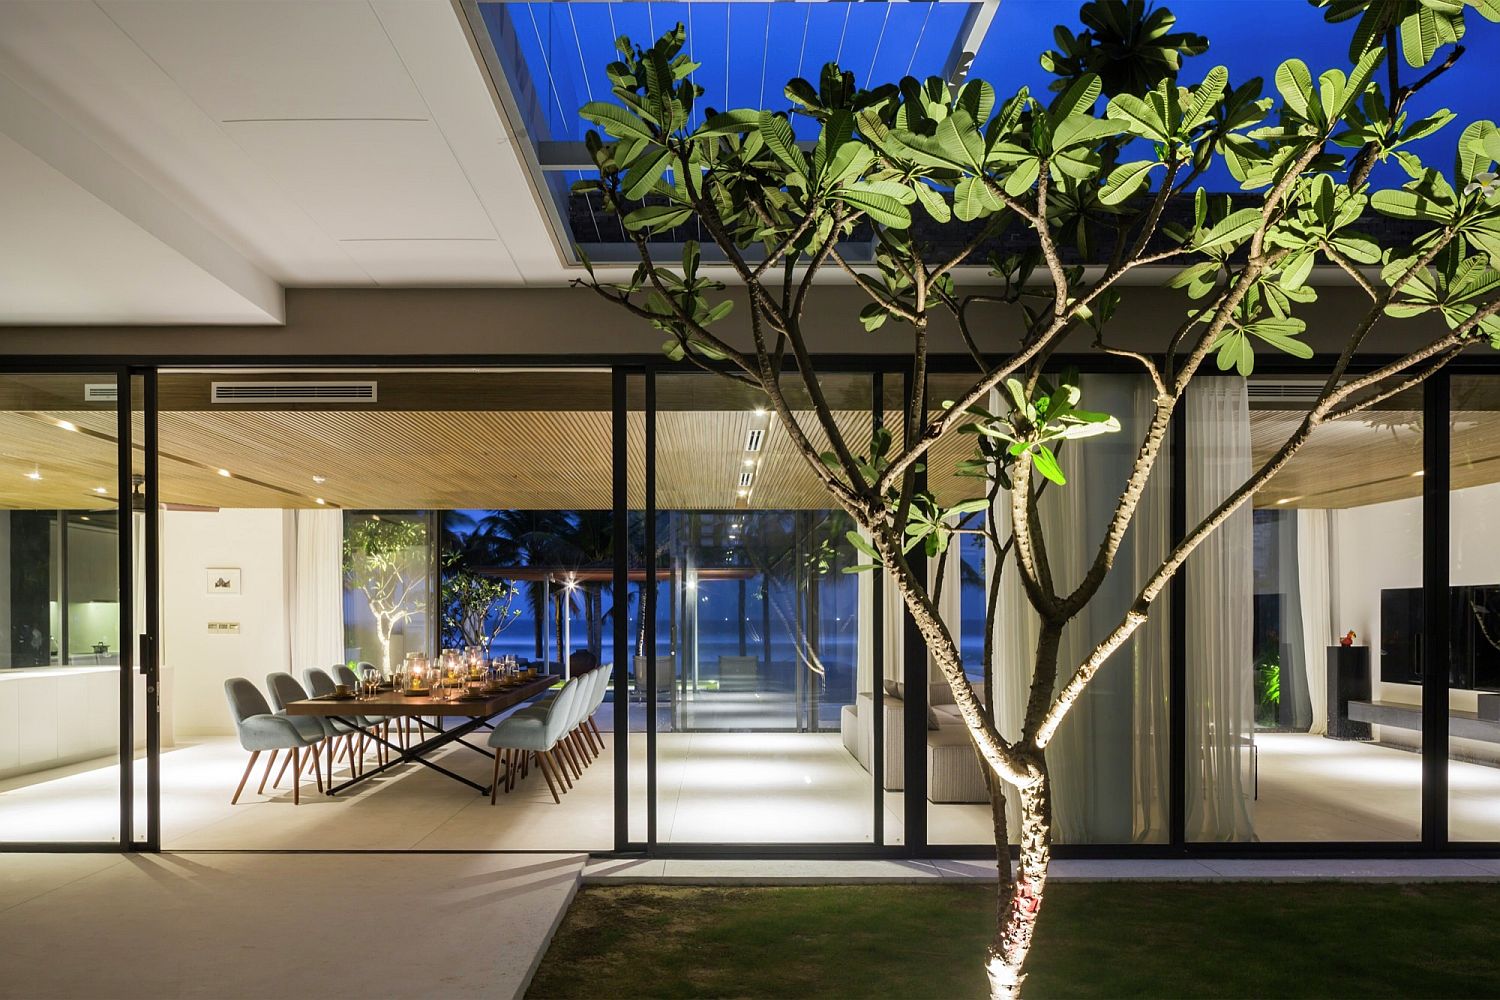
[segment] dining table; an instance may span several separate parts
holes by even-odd
[[[562,679],[552,674],[517,680],[494,689],[473,689],[454,696],[452,692],[430,690],[419,694],[396,690],[382,690],[370,695],[341,695],[310,698],[286,703],[285,712],[290,715],[316,716],[339,723],[351,732],[362,733],[388,750],[386,761],[373,768],[359,770],[337,786],[330,781],[325,793],[335,795],[402,764],[420,764],[487,795],[492,789],[436,763],[431,757],[438,751],[457,743],[492,759],[493,751],[463,739],[477,730],[493,728],[497,716],[542,694]],[[371,727],[368,720],[415,719],[420,733],[429,734],[423,739],[401,745],[381,735],[381,727]],[[446,720],[463,720],[451,727]]]

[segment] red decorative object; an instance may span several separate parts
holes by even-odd
[[[1356,634],[1353,630],[1349,630],[1344,636],[1340,638],[1339,643],[1341,647],[1350,647],[1354,645]]]

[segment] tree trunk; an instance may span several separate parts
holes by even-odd
[[[1045,765],[1039,758],[1037,762],[1044,776],[1035,784],[1018,789],[1021,811],[1019,864],[1008,887],[1002,882],[1000,891],[1003,895],[995,939],[987,953],[986,966],[993,1000],[1013,1000],[1021,995],[1025,966],[1043,900],[1050,859],[1051,799],[1050,781],[1045,775]],[[1009,855],[1004,839],[1003,801],[995,807],[1000,816],[997,828],[997,850]],[[1009,867],[1007,863],[1002,866],[1002,873]],[[991,783],[998,792],[998,783]]]
[[[383,674],[387,675],[391,674],[391,655],[390,651],[394,622],[388,615],[377,615],[377,634],[381,645]]]

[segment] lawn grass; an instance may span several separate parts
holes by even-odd
[[[1500,884],[1174,883],[1075,883],[1050,886],[1027,983],[1028,997],[1500,997],[1500,957],[1494,915],[1500,907]],[[545,1000],[658,997],[933,998],[984,997],[986,990],[980,962],[994,923],[994,887],[975,884],[742,887],[607,886],[583,888],[570,909],[527,994]]]

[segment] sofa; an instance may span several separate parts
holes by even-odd
[[[925,752],[926,758],[928,798],[932,803],[988,803],[988,792],[981,768],[946,681],[929,684],[929,712]],[[886,791],[904,790],[905,733],[903,723],[905,703],[900,684],[887,681],[888,687],[883,700],[883,783]],[[868,693],[858,695],[854,704],[844,706],[841,711],[840,730],[844,746],[866,771],[871,771],[874,752],[874,696]],[[983,699],[982,685],[976,684],[976,692]]]

